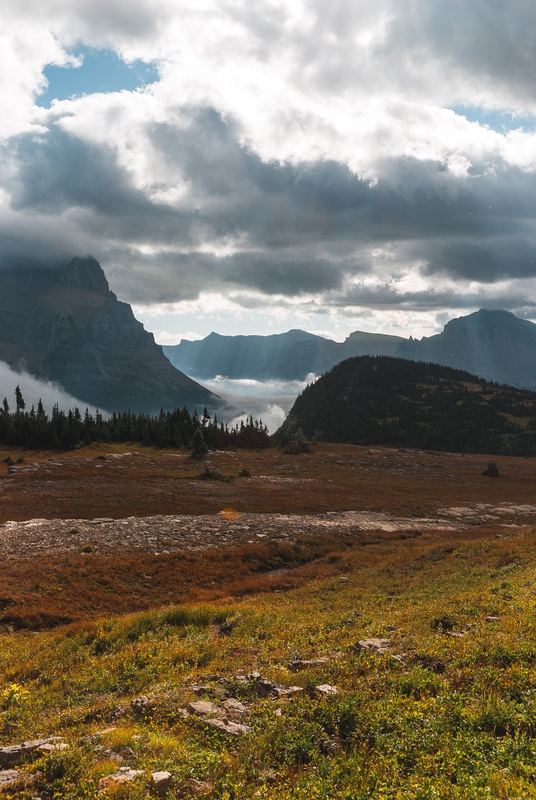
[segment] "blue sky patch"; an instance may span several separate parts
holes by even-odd
[[[79,67],[47,65],[43,71],[48,81],[48,89],[36,99],[36,104],[43,107],[49,107],[53,99],[63,100],[87,94],[116,92],[123,90],[131,91],[157,81],[159,77],[155,64],[139,61],[128,64],[113,51],[82,48],[72,53],[77,57],[83,57],[83,64]]]
[[[534,131],[536,127],[536,116],[532,115],[520,115],[507,110],[491,110],[476,106],[452,106],[451,108],[455,113],[465,117],[469,122],[476,122],[482,125],[486,125],[490,128],[500,133],[504,133],[511,130],[522,128],[530,131]]]

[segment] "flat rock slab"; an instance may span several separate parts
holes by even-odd
[[[9,769],[7,770],[0,770],[0,792],[8,791],[15,787],[21,776],[17,770]]]
[[[187,705],[186,709],[189,713],[193,715],[204,716],[214,714],[216,710],[214,704],[208,701],[194,701]]]
[[[338,688],[335,686],[327,684],[316,685],[315,688],[316,692],[324,696],[332,696],[338,694]]]
[[[388,652],[390,641],[389,639],[379,638],[370,638],[368,639],[360,640],[355,644],[353,646],[353,650],[358,653],[364,651],[371,652],[377,654],[383,654]]]
[[[56,737],[49,737],[45,739],[29,740],[17,745],[13,745],[0,748],[0,766],[12,766],[18,764],[27,755],[54,741],[57,741]]]
[[[207,719],[206,724],[222,733],[230,736],[237,737],[251,732],[251,728],[249,726],[242,724],[233,722],[227,719],[218,719],[214,718],[212,719]]]
[[[98,789],[101,790],[133,781],[145,773],[141,770],[129,770],[121,770],[118,772],[101,778],[98,784]]]

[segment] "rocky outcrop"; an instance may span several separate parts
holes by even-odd
[[[451,320],[446,324],[442,333],[419,340],[411,339],[401,342],[396,352],[396,356],[413,360],[435,363],[467,371],[485,379],[521,388],[536,389],[536,325],[505,310],[490,310],[482,309],[472,314]]]
[[[172,366],[153,337],[134,316],[130,305],[119,301],[110,289],[102,268],[94,258],[76,258],[64,269],[16,269],[0,271],[0,359],[16,369],[26,369],[34,376],[56,382],[80,400],[107,411],[140,411],[156,415],[162,407],[166,410],[185,406],[190,410],[207,406],[224,418],[235,416],[238,411]]]

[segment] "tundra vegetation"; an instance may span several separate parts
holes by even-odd
[[[209,604],[166,607],[125,616],[111,616],[42,632],[11,632],[5,626],[0,637],[1,706],[4,745],[35,738],[38,733],[61,736],[68,748],[27,756],[19,768],[20,784],[5,796],[27,800],[36,795],[46,798],[149,798],[153,771],[168,771],[173,778],[161,795],[170,798],[204,796],[221,800],[315,798],[535,798],[536,530],[491,528],[414,537],[375,536],[367,547],[338,547],[319,555],[318,564],[326,568],[290,591],[254,592],[241,599],[231,596]],[[201,699],[212,703],[211,717],[231,698],[242,704],[239,736],[216,729],[194,704]],[[121,766],[139,771],[129,783],[101,782]],[[385,640],[370,647],[356,644],[371,639]]]

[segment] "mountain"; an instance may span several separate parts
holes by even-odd
[[[74,258],[65,269],[0,269],[0,359],[16,369],[25,369],[36,377],[56,382],[77,398],[106,411],[123,411],[129,409],[157,415],[162,407],[167,410],[185,406],[191,411],[205,405],[225,418],[235,416],[239,412],[172,366],[153,337],[134,316],[130,305],[119,301],[110,289],[102,268],[94,258]]]
[[[396,351],[396,355],[404,358],[435,363],[466,370],[489,380],[530,389],[536,389],[536,324],[520,319],[506,310],[488,310],[482,309],[475,313],[448,321],[442,333],[419,340],[402,340]]]
[[[417,448],[446,451],[518,455],[536,455],[535,392],[492,383],[463,371],[443,366],[397,358],[364,356],[349,359],[337,365],[315,383],[308,386],[296,400],[286,420],[278,432],[278,437],[316,439],[324,441]]]
[[[198,379],[210,379],[220,375],[233,379],[247,378],[261,381],[270,379],[291,380],[304,380],[309,373],[322,374],[335,364],[351,356],[368,354],[377,355],[393,355],[400,343],[405,341],[400,337],[356,331],[341,343],[299,330],[292,330],[285,333],[265,336],[255,335],[223,336],[214,332],[200,341],[182,340],[180,344],[163,348],[165,354],[176,367]]]

